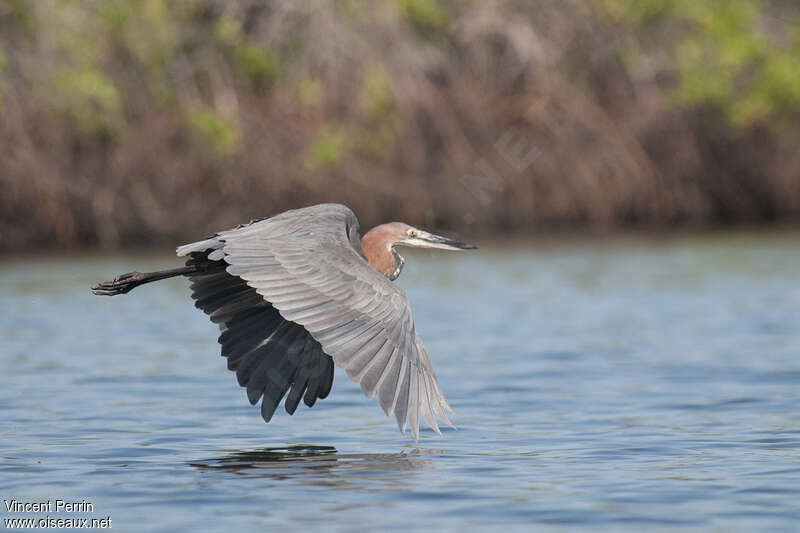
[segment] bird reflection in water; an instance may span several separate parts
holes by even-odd
[[[343,454],[330,446],[295,445],[286,447],[265,448],[248,451],[234,451],[220,457],[205,459],[188,464],[201,470],[230,472],[242,475],[278,479],[301,478],[310,484],[321,485],[348,485],[347,476],[351,474],[358,475],[360,480],[365,476],[373,476],[377,478],[386,478],[387,482],[396,483],[398,474],[404,475],[408,472],[422,470],[431,466],[431,460],[425,457],[442,452],[433,450],[390,453]]]

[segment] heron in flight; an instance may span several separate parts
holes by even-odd
[[[130,272],[93,287],[95,295],[121,295],[142,284],[177,276],[188,276],[195,305],[219,325],[221,351],[253,406],[261,399],[261,415],[268,423],[285,394],[285,411],[293,415],[302,398],[307,407],[328,396],[333,381],[334,363],[343,368],[369,398],[377,395],[380,406],[388,416],[394,416],[402,432],[408,427],[418,441],[420,418],[440,435],[437,419],[453,427],[446,414],[452,411],[441,391],[425,349],[416,332],[405,293],[393,283],[405,264],[396,246],[461,250],[477,247],[429,233],[400,222],[381,224],[360,237],[358,219],[347,206],[336,204],[323,204],[294,210],[244,224],[201,241],[177,247],[177,256],[188,258],[183,268],[149,273]]]

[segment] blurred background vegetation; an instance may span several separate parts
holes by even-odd
[[[793,223],[800,219],[800,3],[795,0],[315,0],[0,0],[0,250],[176,244],[291,207],[330,201],[347,203],[359,216],[363,227],[391,219],[466,234],[517,234],[586,229],[702,227],[723,224]]]

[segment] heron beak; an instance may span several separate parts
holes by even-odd
[[[477,246],[453,240],[448,238],[433,234],[417,229],[413,229],[413,236],[408,236],[402,241],[397,244],[399,244],[411,247],[428,248],[436,248],[450,250],[458,250],[477,249]]]

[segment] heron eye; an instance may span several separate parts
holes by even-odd
[[[409,229],[407,233],[409,237],[413,237],[417,234],[416,233],[412,228],[410,231]]]

